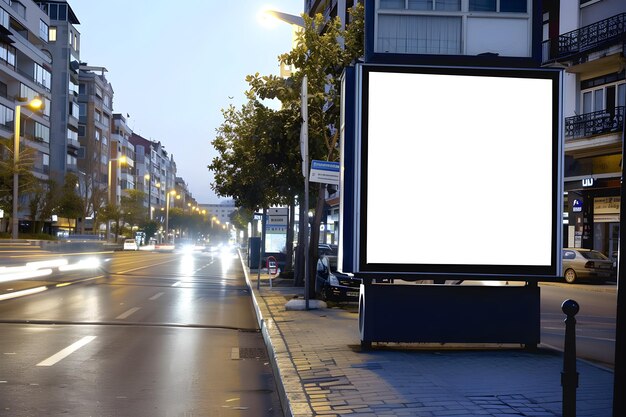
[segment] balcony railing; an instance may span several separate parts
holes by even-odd
[[[565,139],[574,139],[609,133],[621,132],[623,128],[624,118],[624,106],[620,106],[611,111],[606,110],[593,112],[566,118],[565,121]]]
[[[626,13],[622,13],[561,35],[558,37],[558,56],[561,57],[574,54],[595,48],[622,38],[626,37]]]

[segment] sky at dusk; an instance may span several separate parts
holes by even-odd
[[[91,0],[67,0],[81,23],[77,27],[81,34],[80,58],[91,66],[104,66],[108,71],[105,75],[114,89],[113,112],[131,115],[127,122],[134,132],[146,138],[161,142],[177,163],[178,175],[184,178],[197,201],[201,203],[217,202],[225,197],[217,197],[211,189],[212,175],[207,168],[215,154],[210,143],[223,119],[221,110],[231,104],[239,107],[245,102],[246,76],[257,72],[262,75],[279,74],[278,56],[291,48],[292,29],[288,24],[278,22],[270,28],[258,21],[259,10],[267,8],[299,16],[303,10],[303,0],[276,0],[272,2],[249,0],[189,0],[183,3],[161,0],[108,0],[102,3]]]

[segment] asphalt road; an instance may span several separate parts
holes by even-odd
[[[85,278],[84,282],[28,296],[0,301],[0,416],[282,416],[274,378],[262,337],[258,331],[250,296],[245,284],[241,265],[235,255],[222,257],[201,253],[183,255],[141,252],[122,252],[111,255],[103,270],[67,272],[64,277]]]
[[[562,349],[565,329],[564,321],[566,317],[561,309],[562,302],[568,299],[574,299],[580,306],[580,310],[576,317],[576,339],[577,357],[613,368],[615,356],[616,308],[617,303],[616,284],[573,284],[552,283],[541,285],[541,342]]]

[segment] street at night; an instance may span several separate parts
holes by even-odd
[[[95,415],[100,416],[238,415],[282,416],[274,379],[243,276],[239,259],[233,254],[215,256],[205,253],[176,253],[118,252],[100,255],[102,259],[109,259],[100,270],[68,273],[56,273],[46,279],[67,283],[80,277],[86,281],[23,297],[0,301],[1,354],[0,377],[0,415],[17,416]]]

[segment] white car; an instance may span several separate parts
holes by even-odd
[[[125,250],[132,250],[136,251],[140,248],[139,247],[135,239],[127,239],[124,241],[123,248]]]

